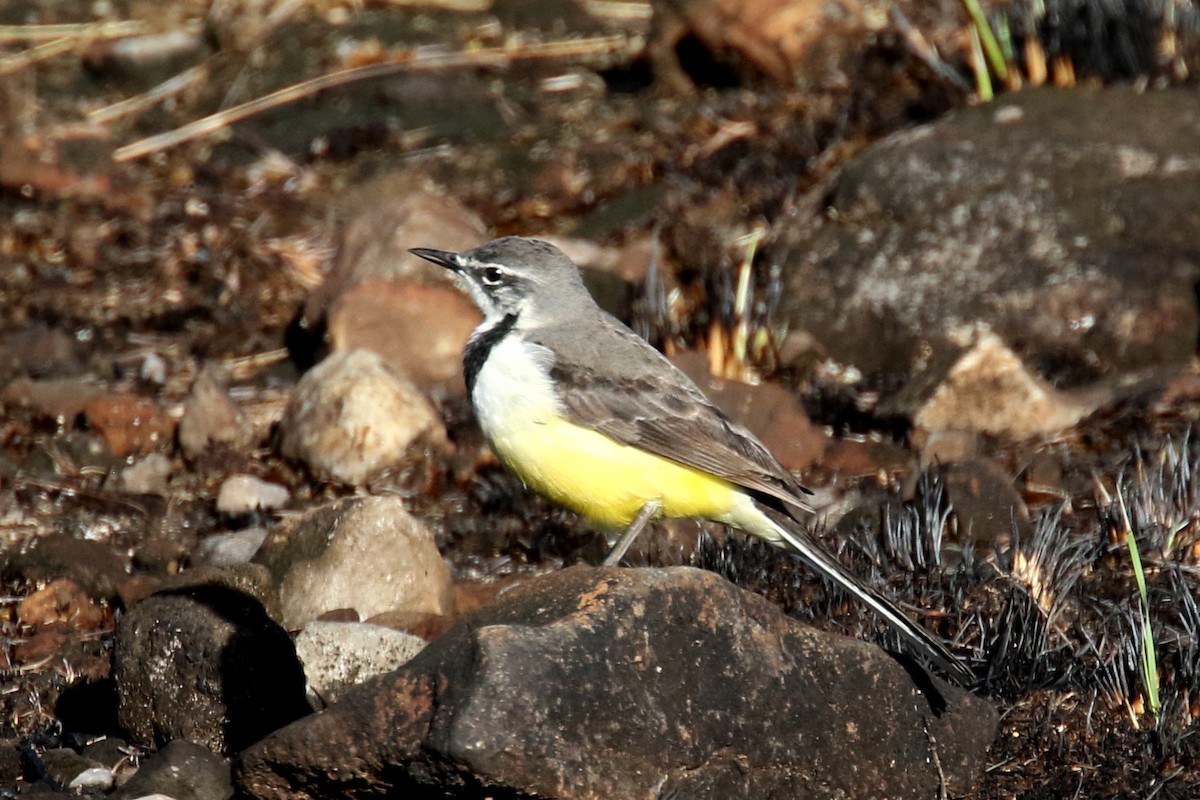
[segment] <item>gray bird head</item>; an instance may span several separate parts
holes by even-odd
[[[527,325],[550,321],[560,314],[573,314],[592,305],[591,297],[585,288],[576,266],[558,247],[541,240],[513,236],[493,240],[473,249],[459,253],[423,248],[410,249],[410,253],[454,271],[490,322],[514,314]]]

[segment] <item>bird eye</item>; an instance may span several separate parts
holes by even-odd
[[[485,284],[493,286],[500,284],[502,281],[504,273],[500,268],[492,266],[485,269],[482,274],[482,279]]]

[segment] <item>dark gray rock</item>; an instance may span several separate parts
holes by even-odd
[[[12,556],[0,569],[7,576],[22,578],[31,583],[47,583],[59,578],[69,578],[82,588],[91,597],[97,599],[111,599],[117,596],[120,588],[127,576],[125,565],[110,546],[104,543],[55,534],[37,539],[27,549]]]
[[[939,763],[951,794],[969,789],[998,726],[992,706],[928,676],[910,672],[873,645],[814,630],[784,616],[775,606],[713,574],[692,569],[623,570],[576,568],[543,576],[509,592],[434,642],[403,668],[352,689],[326,711],[289,726],[247,749],[234,761],[237,790],[255,798],[340,798],[446,792],[455,797],[621,798],[848,797],[930,798],[937,795],[941,780],[935,763]]]
[[[41,763],[45,770],[46,777],[58,785],[64,787],[71,787],[72,783],[82,774],[94,768],[102,766],[96,762],[83,756],[68,748],[56,748],[44,751],[40,755]],[[110,786],[112,777],[109,772]]]
[[[0,375],[5,377],[5,382],[15,376],[26,375],[35,378],[59,378],[77,375],[83,370],[77,343],[65,332],[35,322],[5,336],[0,344]]]
[[[136,605],[122,618],[116,629],[113,670],[118,692],[118,720],[133,741],[144,746],[159,746],[174,739],[186,739],[218,752],[233,752],[309,712],[304,697],[304,675],[288,634],[271,619],[258,599],[229,586],[212,583],[163,590]]]
[[[131,800],[152,795],[165,795],[176,800],[227,800],[233,793],[228,761],[203,747],[183,740],[177,740],[169,743],[160,751],[143,760],[138,770],[114,796],[115,800]]]
[[[852,160],[818,197],[820,221],[808,227],[788,218],[779,243],[787,274],[783,316],[792,331],[808,331],[821,353],[870,373],[908,374],[918,363],[937,358],[947,339],[978,323],[989,326],[1037,371],[1061,382],[1082,383],[1091,378],[1152,365],[1186,364],[1195,351],[1200,320],[1194,288],[1200,273],[1200,128],[1200,106],[1188,91],[1137,93],[1127,88],[1034,91],[1010,94],[995,103],[966,109],[877,143]]]

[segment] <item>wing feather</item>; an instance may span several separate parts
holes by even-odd
[[[609,343],[604,373],[586,365],[595,358],[595,352],[578,354],[592,358],[572,358],[560,348],[550,371],[570,421],[601,432],[617,441],[710,473],[747,489],[779,499],[794,508],[811,511],[801,496],[808,493],[747,429],[727,417],[702,394],[691,380],[639,337],[622,335]]]

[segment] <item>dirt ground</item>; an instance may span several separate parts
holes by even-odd
[[[288,487],[288,515],[353,491],[281,457],[269,430],[313,353],[294,323],[335,259],[346,202],[360,186],[387,174],[396,186],[436,187],[480,216],[494,233],[572,235],[617,248],[650,234],[661,237],[689,303],[658,342],[677,349],[702,347],[731,301],[728,232],[747,221],[780,218],[794,198],[873,140],[968,103],[970,92],[939,75],[894,20],[873,30],[866,47],[832,43],[824,58],[841,66],[839,79],[800,92],[743,54],[709,51],[694,30],[674,41],[653,21],[649,4],[500,1],[483,9],[317,0],[272,18],[269,3],[95,3],[109,20],[138,20],[134,38],[97,28],[92,6],[21,0],[0,7],[1,26],[89,23],[83,31],[0,29],[0,540],[3,580],[0,590],[0,737],[33,746],[113,724],[103,686],[109,675],[113,619],[164,576],[180,571],[202,537],[271,517],[231,519],[214,508],[216,492],[227,475],[242,471]],[[1023,499],[1036,514],[1029,541],[993,558],[991,541],[933,588],[895,572],[888,576],[917,605],[943,609],[983,662],[983,693],[1003,710],[1002,728],[974,798],[1191,797],[1200,783],[1194,735],[1200,676],[1200,619],[1194,599],[1196,554],[1145,553],[1160,640],[1164,707],[1155,721],[1140,685],[1133,577],[1109,491],[1140,492],[1142,519],[1173,524],[1173,553],[1196,548],[1200,457],[1190,432],[1200,406],[1184,394],[1168,409],[1120,408],[1051,443],[991,443],[993,457],[1015,474],[1050,451],[1068,464],[1049,493],[1023,482]],[[598,557],[604,542],[586,525],[532,496],[486,457],[464,400],[438,397],[456,451],[376,484],[399,493],[439,532],[439,544],[460,577],[505,577]],[[812,420],[844,438],[871,442],[882,476],[843,478],[928,519],[938,514],[945,475],[919,487],[907,462],[904,422],[863,413],[855,400],[870,390],[784,371],[770,379],[798,391]],[[839,602],[808,603],[820,590],[793,565],[756,545],[728,541],[703,546],[695,560],[827,627],[859,633],[871,623]],[[200,368],[215,361],[229,374],[230,395],[267,434],[254,445],[184,458],[172,431]],[[412,63],[260,110],[176,144],[145,139],[337,69],[387,64],[397,53]],[[946,45],[946,60],[961,65],[963,14],[955,2],[911,8],[908,23]],[[1018,581],[1024,552],[1058,563],[1047,582],[1062,596],[1055,628],[1047,628],[1038,593]],[[171,463],[165,493],[130,493],[116,480],[124,468],[154,452]],[[21,604],[63,576],[80,589],[42,595],[40,615]],[[1146,454],[1143,481],[1125,484],[1138,447]],[[183,87],[161,99],[144,94],[180,74]],[[30,558],[29,543],[49,538],[68,544]],[[817,483],[838,478],[836,466],[822,465],[804,477]],[[1079,534],[1068,547],[1038,534],[1051,528]]]

